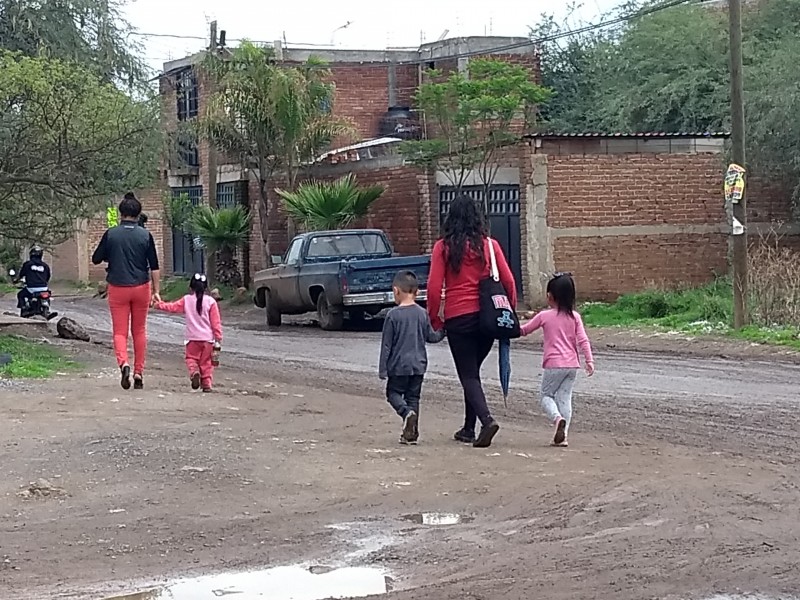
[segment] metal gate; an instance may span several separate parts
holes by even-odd
[[[180,228],[172,228],[172,251],[173,273],[178,274],[186,274],[201,273],[205,271],[205,258],[204,253],[197,240]],[[203,186],[191,186],[193,187],[175,188],[171,190],[173,198],[186,194],[194,206],[202,204]]]
[[[487,220],[491,235],[496,239],[501,246],[514,275],[518,291],[522,292],[522,270],[519,185],[493,185],[489,191],[488,211]],[[440,225],[443,224],[451,203],[458,193],[455,187],[439,187],[439,201]],[[483,207],[484,201],[484,188],[480,186],[465,186],[461,188],[462,193],[472,198]]]

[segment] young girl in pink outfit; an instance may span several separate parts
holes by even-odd
[[[155,307],[160,310],[173,313],[183,313],[185,317],[185,360],[190,376],[192,389],[197,390],[202,386],[203,392],[212,392],[214,366],[213,361],[214,352],[221,350],[222,336],[221,318],[216,300],[206,294],[208,284],[206,276],[202,274],[194,274],[189,286],[192,293],[174,302],[169,303],[161,301],[155,303]]]
[[[555,426],[553,446],[568,447],[567,435],[572,413],[572,390],[581,365],[579,353],[583,354],[587,376],[592,376],[595,370],[591,346],[580,315],[575,311],[575,302],[576,294],[574,282],[570,273],[557,273],[548,283],[546,290],[550,309],[539,312],[535,317],[521,327],[521,332],[524,337],[539,329],[543,329],[543,371],[541,387],[541,405],[546,415]]]

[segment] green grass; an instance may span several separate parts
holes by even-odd
[[[10,355],[12,359],[11,363],[0,367],[0,377],[13,378],[47,378],[58,372],[76,370],[80,365],[69,359],[58,349],[45,344],[10,335],[0,335],[0,355]]]
[[[780,345],[800,349],[800,330],[796,327],[766,327],[752,326],[736,331],[731,328],[733,309],[731,280],[720,279],[703,287],[674,291],[651,290],[622,296],[613,304],[587,303],[581,306],[580,313],[589,327],[647,327],[659,330],[679,331],[693,335],[720,335],[759,343]]]

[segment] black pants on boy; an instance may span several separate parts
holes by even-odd
[[[400,417],[405,418],[411,410],[419,416],[419,408],[421,393],[424,378],[423,374],[414,376],[388,376],[386,391],[388,401],[392,407]]]
[[[490,352],[495,340],[480,332],[479,323],[479,315],[476,313],[448,319],[445,324],[449,346],[452,354],[458,376],[464,392],[465,410],[464,433],[474,434],[477,420],[484,426],[493,421],[482,386],[480,375],[481,366]]]

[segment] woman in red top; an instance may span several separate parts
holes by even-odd
[[[452,204],[443,227],[443,237],[434,245],[428,282],[427,306],[434,329],[440,329],[444,326],[460,382],[464,391],[465,411],[464,426],[453,436],[458,442],[471,443],[476,447],[489,447],[500,426],[492,417],[487,404],[480,377],[481,366],[491,350],[494,340],[480,332],[479,324],[479,282],[489,276],[489,243],[493,243],[500,279],[514,308],[517,302],[515,281],[499,244],[487,237],[483,216],[475,201],[461,194]],[[476,418],[482,422],[480,435],[475,436]],[[440,315],[443,287],[444,291],[444,323]]]

